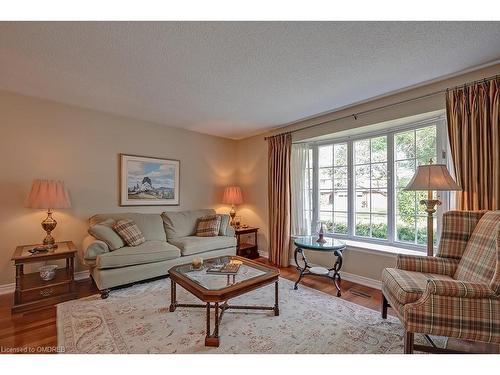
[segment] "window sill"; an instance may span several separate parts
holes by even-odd
[[[386,256],[395,257],[399,254],[421,256],[426,256],[426,252],[411,249],[407,249],[400,247],[385,245],[371,243],[359,241],[350,240],[346,240],[338,239],[346,243],[347,248],[351,248],[355,250],[369,253],[374,254],[374,253],[379,254]]]

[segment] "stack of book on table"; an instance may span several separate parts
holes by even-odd
[[[227,263],[217,264],[212,265],[206,270],[207,274],[229,275],[236,275],[242,263],[241,261],[235,260],[231,260],[231,261]]]

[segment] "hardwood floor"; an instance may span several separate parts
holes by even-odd
[[[57,344],[56,319],[56,308],[52,307],[30,312],[11,314],[11,309],[13,301],[13,294],[0,295],[0,353],[5,352],[6,348],[23,348],[23,352],[31,350],[37,351],[41,347],[55,347]],[[97,289],[89,279],[76,282],[79,298],[97,293]]]
[[[0,295],[0,348],[24,348],[34,350],[38,347],[57,346],[56,325],[56,308],[52,307],[32,312],[28,312],[11,315],[11,309],[13,298],[12,294]],[[345,281],[342,284],[343,293],[341,298],[378,311],[382,295],[377,290]],[[307,277],[300,283],[335,296],[336,290],[332,283],[325,279]],[[97,287],[88,279],[77,282],[77,289],[80,298],[97,293]],[[297,271],[291,267],[280,269],[281,276],[295,281],[297,277]],[[267,258],[258,258],[260,262],[267,263]]]
[[[56,347],[57,343],[56,320],[56,308],[52,307],[32,312],[19,313],[12,315],[11,310],[13,298],[12,294],[0,295],[0,353],[5,353],[13,348],[21,348],[19,352],[36,352],[39,347]],[[347,281],[342,281],[342,299],[349,301],[380,312],[381,296],[381,291]],[[312,277],[305,277],[300,284],[322,291],[336,297],[336,290],[331,281],[324,278]],[[79,298],[97,293],[97,289],[90,279],[76,282]],[[281,276],[293,281],[297,279],[298,273],[294,267],[280,268]],[[454,341],[450,343],[456,349],[466,350],[472,348],[479,349],[473,344]],[[480,351],[498,353],[499,347],[482,346]],[[258,258],[259,262],[268,263],[266,258]],[[388,314],[393,314],[390,308]]]

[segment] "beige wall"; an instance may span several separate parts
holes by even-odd
[[[45,216],[43,210],[24,209],[23,202],[34,178],[60,179],[65,181],[69,189],[73,207],[67,210],[56,211],[54,216],[59,223],[53,235],[60,240],[73,240],[79,247],[87,229],[86,220],[90,215],[100,212],[130,211],[151,212],[207,207],[214,207],[223,211],[229,208],[220,205],[223,186],[236,182],[235,141],[157,125],[0,91],[0,240],[0,285],[14,282],[14,268],[10,260],[15,245],[35,243],[43,239],[44,233],[40,225]],[[177,159],[181,161],[180,207],[118,207],[118,179],[119,153],[124,153]]]
[[[59,224],[53,235],[58,239],[71,239],[79,246],[87,230],[86,219],[96,212],[124,211],[155,212],[204,207],[216,207],[220,212],[229,209],[220,204],[223,186],[236,182],[242,186],[245,203],[238,207],[238,215],[243,216],[243,222],[260,228],[259,243],[262,252],[268,251],[267,144],[261,135],[238,141],[233,141],[50,102],[0,91],[0,156],[2,160],[0,174],[0,285],[14,282],[14,270],[10,258],[15,245],[39,242],[44,234],[39,224],[45,216],[43,211],[23,208],[23,202],[33,178],[49,178],[66,180],[74,208],[55,212]],[[118,153],[123,153],[181,159],[181,205],[177,207],[140,207],[130,208],[118,206]],[[357,117],[323,125],[294,134],[294,141],[316,137],[444,108],[444,95],[439,95]],[[466,82],[500,73],[500,64],[477,71],[362,104],[348,109],[290,126],[287,130],[396,102]],[[394,256],[371,254],[351,249],[346,255],[343,271],[378,280],[382,268],[394,265]],[[317,261],[328,265],[329,258],[322,258]]]
[[[244,219],[248,224],[266,228],[268,224],[267,189],[267,144],[264,140],[263,134],[237,142],[239,179],[244,190],[246,204],[241,212]],[[294,133],[292,138],[296,141],[317,137],[379,123],[428,112],[445,109],[445,100],[444,93],[424,99],[411,102],[359,116],[357,120],[353,118],[327,123],[305,130]],[[405,100],[479,79],[500,74],[500,64],[462,75],[375,100],[324,116],[295,124],[279,131],[287,131],[299,128],[303,126],[326,121],[385,105]],[[343,271],[373,279],[380,279],[381,269],[395,265],[395,256],[384,254],[371,254],[352,249],[346,255]],[[261,234],[260,249],[267,252],[268,238],[268,233],[265,229]],[[326,265],[330,262],[330,256],[315,258],[318,263]]]

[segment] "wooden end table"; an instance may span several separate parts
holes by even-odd
[[[40,253],[32,254],[27,251],[32,249],[38,245],[26,245],[18,246],[14,252],[12,258],[16,268],[16,283],[14,297],[14,303],[12,309],[12,313],[34,310],[49,306],[68,300],[77,298],[77,293],[75,288],[74,273],[74,260],[77,250],[73,242],[69,241],[57,242],[58,247],[45,253]],[[66,268],[57,268],[55,277],[49,281],[44,281],[38,272],[24,274],[24,264],[50,261],[59,259],[66,259]]]
[[[219,326],[224,312],[229,309],[250,310],[269,310],[274,312],[274,316],[279,316],[278,290],[279,270],[275,268],[252,261],[248,259],[236,256],[228,256],[205,260],[203,269],[193,270],[190,263],[172,267],[169,271],[171,282],[171,299],[170,312],[174,312],[177,307],[206,308],[206,331],[205,346],[219,347]],[[262,287],[271,283],[275,283],[275,291],[274,306],[251,306],[229,305],[228,300]],[[232,260],[238,260],[242,262],[237,275],[221,275],[207,274],[206,269],[216,263],[226,263]],[[177,284],[201,300],[205,304],[186,304],[177,302],[176,288]],[[214,308],[214,321],[215,329],[211,331],[211,308]]]
[[[259,228],[253,227],[249,227],[245,228],[241,227],[239,228],[235,228],[235,235],[237,239],[237,255],[251,259],[254,259],[259,257],[258,249],[257,236]],[[241,235],[254,234],[254,239],[253,243],[249,242],[242,242]]]

